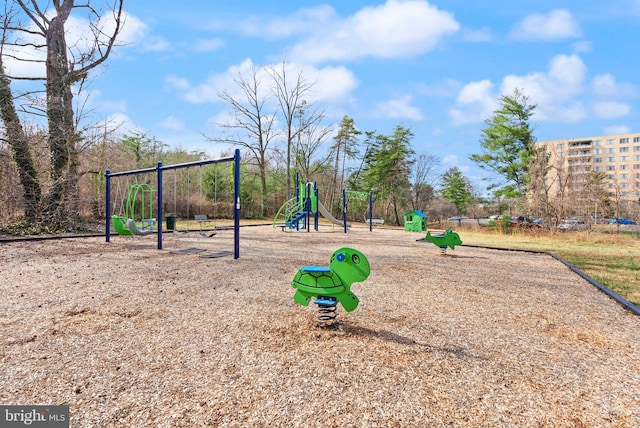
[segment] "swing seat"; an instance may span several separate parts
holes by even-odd
[[[207,216],[208,215],[194,215],[194,220],[198,222],[199,224],[199,229],[200,229],[199,233],[201,237],[205,238],[214,236],[216,233],[215,231],[208,235],[204,232],[203,228],[203,224],[209,225],[211,223]]]
[[[132,234],[127,225],[127,220],[126,218],[121,216],[113,215],[112,218],[112,223],[116,232],[120,235],[131,236]]]
[[[210,222],[210,221],[207,216],[208,215],[194,215],[194,220],[198,222],[200,226],[200,230],[202,230],[202,227],[204,223],[209,224]]]
[[[128,228],[133,235],[147,235],[155,232],[153,230],[145,229],[138,229],[136,224],[135,223],[132,219],[127,219],[127,224]]]
[[[371,223],[373,225],[384,225],[384,219],[379,219],[375,218],[371,219],[365,218],[365,220],[367,224]]]
[[[384,219],[382,218],[369,218],[369,217],[365,215],[364,218],[365,223],[369,224],[369,221],[370,223],[376,226],[380,226],[384,225]]]

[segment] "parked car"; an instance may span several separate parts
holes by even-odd
[[[633,220],[624,218],[619,218],[617,219],[611,219],[610,222],[612,224],[617,224],[615,223],[626,225],[634,225],[637,223]]]
[[[454,216],[449,218],[448,217],[447,221],[458,221],[468,218],[464,216]]]
[[[568,219],[558,226],[558,230],[560,231],[581,230],[585,230],[589,228],[589,225],[584,222],[583,220],[579,219]]]
[[[511,218],[510,223],[512,226],[527,227],[541,227],[542,219],[538,217],[522,216]]]

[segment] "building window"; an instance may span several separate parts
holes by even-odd
[[[594,142],[593,140],[593,145],[596,146],[600,146],[602,145],[602,141],[600,140],[595,140]]]
[[[597,166],[593,168],[595,169],[593,170],[598,171],[602,171],[602,167],[601,166]]]
[[[616,158],[614,157],[607,157],[606,161],[609,162],[615,162],[616,160]]]
[[[613,174],[608,174],[607,176],[606,174],[606,179],[611,180],[615,180],[615,175]]]
[[[557,149],[561,150],[564,149],[565,145],[564,143],[561,143],[557,145]]]
[[[594,154],[600,154],[602,153],[602,149],[594,149]]]
[[[606,144],[608,145],[612,145],[615,144],[616,140],[614,139],[608,139],[607,141],[606,139]]]
[[[640,151],[640,146],[634,146],[633,151],[635,152]]]
[[[607,148],[606,151],[606,153],[615,153],[616,151],[616,149],[614,148]]]
[[[606,166],[606,171],[615,171],[615,166],[609,165],[610,166]]]
[[[633,137],[633,142],[635,143],[640,142],[640,137]]]
[[[628,169],[628,165],[620,165],[619,168],[619,170],[626,170]]]
[[[619,179],[624,180],[628,180],[629,178],[629,174],[620,174],[619,177]]]
[[[634,170],[639,169],[640,169],[640,164],[634,164],[633,167]],[[640,178],[639,176],[638,178]]]
[[[629,147],[621,147],[620,150],[620,152],[629,152]]]
[[[628,144],[629,142],[629,138],[620,138],[619,141],[620,144]]]
[[[594,163],[602,163],[602,158],[600,157],[596,157],[598,158],[594,158]]]
[[[620,156],[619,159],[620,162],[625,162],[629,160],[629,156]]]

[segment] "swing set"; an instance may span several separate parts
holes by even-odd
[[[165,166],[159,161],[156,167],[112,173],[109,169],[105,171],[106,185],[106,199],[105,234],[106,242],[110,242],[112,222],[114,230],[119,234],[126,235],[144,235],[157,232],[157,248],[162,250],[162,238],[163,232],[162,221],[156,221],[163,218],[163,171],[172,170],[225,162],[234,162],[233,204],[234,232],[234,259],[239,258],[239,231],[240,209],[240,150],[236,148],[234,156],[225,158],[205,160]],[[153,189],[149,184],[137,184],[129,186],[126,203],[122,204],[125,212],[120,215],[112,215],[111,208],[111,178],[121,176],[133,176],[156,172],[157,187]],[[140,209],[140,228],[135,219],[135,211],[139,203]],[[155,196],[155,212],[157,217],[153,217]]]
[[[124,208],[124,212],[120,215],[114,215],[111,217],[115,231],[121,235],[146,235],[154,232],[157,224],[156,218],[152,217],[153,213],[153,195],[156,191],[147,183],[133,183],[128,189],[126,201],[120,204],[121,208]],[[136,223],[136,218],[135,209],[139,202],[140,208],[140,218],[141,228]],[[116,194],[120,193],[118,187]]]
[[[186,200],[184,200],[186,207],[186,217],[184,211],[181,216],[188,220],[192,218],[199,224],[199,235],[204,238],[213,237],[217,232],[203,229],[212,225],[212,220],[204,210],[203,179],[202,165],[198,165],[199,189],[197,209],[193,209],[194,204],[192,204],[191,193],[191,181],[192,183],[190,168],[186,167]],[[174,171],[173,186],[173,215],[177,220],[179,212],[177,202],[178,188],[182,186],[178,186],[177,170]],[[215,214],[217,201],[217,169],[214,164],[214,193],[213,197],[214,209],[214,218],[216,218]],[[186,221],[186,229],[178,230],[173,223],[173,228],[168,226],[167,228],[172,228],[175,233],[190,232],[189,221]]]

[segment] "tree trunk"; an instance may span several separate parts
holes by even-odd
[[[57,16],[51,19],[49,28],[46,34],[47,54],[46,66],[47,76],[46,92],[48,125],[49,131],[49,146],[51,157],[51,169],[50,176],[52,185],[46,200],[45,210],[43,214],[44,221],[54,225],[69,226],[73,224],[76,213],[72,212],[73,207],[66,204],[73,200],[73,194],[77,194],[78,180],[77,173],[68,170],[69,165],[78,165],[77,153],[75,149],[76,141],[72,103],[73,97],[71,89],[73,82],[73,73],[70,74],[64,26],[73,6],[73,0],[65,0],[57,9]]]
[[[37,174],[25,133],[16,111],[10,86],[10,82],[5,73],[1,56],[0,59],[0,115],[5,126],[5,130],[9,145],[12,152],[13,159],[16,164],[20,180],[24,191],[25,214],[25,219],[31,223],[37,222],[41,198],[41,190]]]

